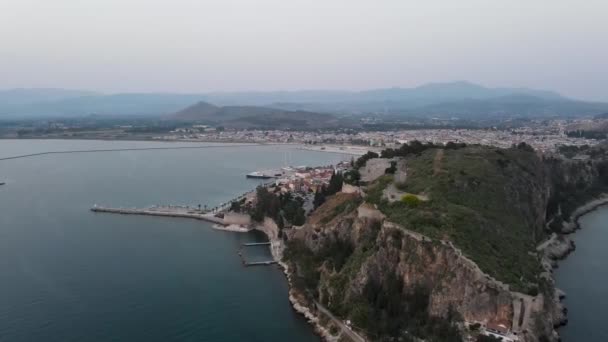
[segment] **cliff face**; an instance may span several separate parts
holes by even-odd
[[[608,156],[604,153],[595,156],[587,160],[581,161],[566,160],[553,158],[546,161],[548,167],[551,175],[551,192],[547,210],[547,220],[551,230],[557,233],[570,233],[577,229],[576,219],[579,214],[575,210],[583,203],[588,202],[608,191]]]
[[[409,233],[401,234],[402,228],[385,222],[380,231],[376,242],[379,246],[378,250],[367,259],[365,266],[357,274],[355,278],[363,279],[367,276],[380,283],[387,279],[389,272],[393,272],[401,278],[405,287],[410,288],[421,286],[430,289],[428,311],[430,315],[440,317],[447,317],[449,311],[453,309],[462,315],[463,319],[470,322],[483,321],[508,322],[509,325],[513,315],[511,294],[500,284],[490,279],[449,245],[430,241]]]
[[[309,224],[289,235],[290,242],[302,242],[311,255],[320,256],[315,266],[319,271],[310,299],[319,302],[341,318],[351,320],[355,327],[367,332],[370,340],[383,340],[379,336],[402,336],[387,328],[377,328],[378,319],[399,320],[399,329],[413,330],[413,335],[432,341],[461,341],[463,337],[460,331],[468,333],[461,323],[502,324],[519,335],[521,341],[538,341],[540,336],[554,336],[553,325],[561,319],[562,311],[553,299],[552,286],[547,297],[542,293],[534,297],[510,291],[508,286],[487,275],[450,243],[433,240],[382,219],[379,211],[374,211],[362,204],[363,209],[340,213],[329,222]],[[390,299],[397,304],[392,310],[408,312],[416,301],[426,302],[419,310],[408,314],[391,316],[383,312],[382,304],[370,293],[391,293],[390,283],[397,283],[402,288]],[[296,275],[306,277],[306,261],[291,256],[288,262]],[[449,329],[444,326],[453,327],[459,335],[436,335],[428,329]],[[429,325],[422,329],[409,325],[412,315],[425,317],[414,323]],[[416,299],[415,294],[420,288],[423,298]],[[353,197],[349,197],[340,203],[351,201]],[[334,254],[329,250],[340,250]],[[314,216],[311,221],[320,220]]]
[[[310,300],[323,305],[339,317],[350,320],[372,340],[411,340],[416,337],[429,341],[459,341],[479,334],[464,326],[474,323],[501,325],[510,331],[511,336],[525,342],[555,341],[559,338],[554,327],[564,322],[565,315],[546,259],[549,253],[536,246],[551,235],[547,218],[563,215],[563,207],[552,208],[551,201],[568,199],[580,205],[581,198],[576,189],[595,189],[603,182],[601,167],[595,162],[573,165],[569,162],[541,159],[529,151],[508,150],[500,151],[485,148],[441,153],[440,159],[432,151],[408,161],[407,178],[403,191],[428,196],[429,202],[386,201],[383,189],[392,182],[392,178],[379,179],[364,189],[364,195],[338,193],[313,213],[303,228],[287,234],[287,260],[299,280],[293,282]],[[560,232],[545,245],[554,247],[564,241],[572,247]]]

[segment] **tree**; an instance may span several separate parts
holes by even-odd
[[[335,172],[330,179],[328,186],[324,188],[325,190],[324,195],[327,197],[333,195],[338,192],[341,191],[343,182],[344,182],[343,176],[341,172]]]
[[[277,221],[280,209],[280,203],[279,198],[272,193],[270,193],[266,187],[259,186],[256,191],[256,204],[251,213],[251,218],[258,222],[263,221],[265,215],[267,216],[276,220]]]
[[[359,171],[356,169],[351,169],[353,170],[346,171],[343,176],[344,178],[344,182],[351,185],[358,185],[361,177]]]
[[[385,174],[395,174],[397,167],[396,169],[396,164],[398,164],[394,161],[391,161],[390,163],[390,167],[385,169]]]
[[[230,211],[237,212],[241,211],[240,210],[240,203],[237,201],[233,201],[232,203],[231,201]]]
[[[534,152],[534,148],[526,143],[525,142],[521,142],[517,145],[517,149],[528,152]]]
[[[327,187],[323,186],[321,188],[316,191],[314,196],[313,203],[315,209],[322,205],[325,202],[326,198],[325,192]]]
[[[356,169],[360,169],[358,168],[364,167],[369,159],[377,158],[380,156],[376,153],[371,151],[368,151],[368,152],[356,160],[354,167]]]

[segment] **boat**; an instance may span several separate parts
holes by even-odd
[[[271,175],[270,175],[259,172],[255,171],[257,172],[253,172],[246,175],[246,178],[261,179],[268,179],[276,177]]]
[[[4,185],[7,183],[3,182],[0,182],[0,186]]]

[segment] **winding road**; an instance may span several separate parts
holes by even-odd
[[[317,309],[331,319],[337,326],[341,328],[342,332],[348,336],[354,342],[367,342],[364,338],[354,331],[345,324],[338,318],[332,314],[329,310],[316,301],[315,300],[315,305]]]

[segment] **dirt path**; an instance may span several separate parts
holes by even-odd
[[[439,174],[442,170],[441,169],[442,160],[444,155],[444,149],[438,149],[435,155],[433,162],[433,175],[435,176]]]

